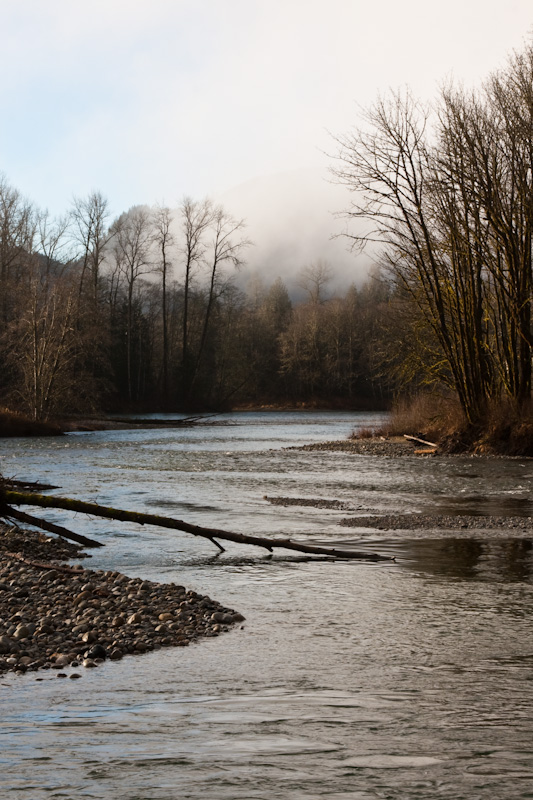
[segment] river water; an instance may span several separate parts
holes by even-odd
[[[295,445],[345,437],[354,427],[377,424],[379,414],[310,413],[226,414],[209,427],[80,433],[61,438],[3,441],[0,470],[8,476],[57,484],[56,493],[130,509],[170,515],[198,524],[257,534],[287,534],[305,541],[344,545],[396,555],[396,562],[366,563],[307,559],[283,550],[271,556],[258,549],[231,544],[219,555],[210,542],[182,534],[52,512],[50,518],[106,543],[86,565],[156,580],[179,582],[242,612],[247,620],[226,634],[183,648],[167,649],[84,671],[82,681],[59,680],[50,673],[2,676],[0,688],[0,797],[18,800],[90,798],[96,800],[250,800],[379,799],[514,800],[533,797],[533,569],[531,530],[533,461],[527,460],[384,458],[288,448]],[[340,518],[373,512],[430,512],[521,515],[529,530],[395,533],[340,527]],[[354,510],[271,505],[264,496],[345,500]]]

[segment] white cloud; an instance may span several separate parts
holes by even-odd
[[[163,201],[173,205],[185,194],[219,193],[260,175],[313,168],[327,171],[323,151],[331,146],[327,131],[342,133],[356,120],[358,102],[364,106],[387,87],[410,83],[416,96],[433,97],[438,83],[453,74],[471,84],[502,64],[510,50],[521,46],[533,23],[531,1],[452,0],[429,3],[425,0],[386,0],[372,4],[358,0],[156,0],[95,0],[90,6],[66,0],[25,0],[3,4],[0,68],[7,79],[0,86],[3,124],[0,128],[0,168],[28,196],[58,212],[65,209],[73,193],[83,194],[97,187],[107,194],[116,212],[137,203]],[[281,197],[275,213],[283,213]]]

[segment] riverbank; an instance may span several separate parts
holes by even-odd
[[[493,538],[530,538],[533,534],[533,518],[529,516],[521,516],[451,514],[424,514],[416,513],[394,514],[383,514],[342,501],[320,498],[273,497],[265,496],[264,499],[273,505],[287,507],[291,506],[341,510],[348,512],[360,512],[353,516],[342,518],[339,522],[339,526],[363,529],[371,529],[375,531],[404,534],[407,530],[410,538],[441,536],[450,536],[454,538],[474,537]]]
[[[104,413],[90,415],[68,416],[56,419],[52,422],[35,421],[21,413],[5,409],[0,411],[0,437],[55,436],[76,432],[92,432],[112,430],[156,429],[161,428],[182,428],[225,424],[224,415],[242,413],[265,413],[274,415],[278,413],[302,413],[329,412],[337,410],[334,405],[330,408],[303,404],[301,405],[267,405],[263,406],[253,405],[217,412],[206,412],[186,415],[178,413],[156,415],[128,414],[123,415],[117,414],[109,416]],[[356,409],[351,408],[339,408],[342,412],[347,411],[358,413],[366,411],[380,413],[380,409]]]
[[[333,509],[354,514],[340,520],[339,524],[344,527],[385,531],[417,538],[428,536],[462,538],[466,537],[501,538],[531,538],[533,534],[533,517],[527,516],[476,513],[472,514],[427,514],[422,513],[384,514],[377,509],[328,498],[307,498],[265,496],[264,499],[273,505],[311,507],[321,509]],[[331,452],[396,459],[405,457],[439,459],[467,458],[487,461],[487,459],[527,462],[531,457],[485,453],[456,453],[440,452],[438,448],[413,437],[408,438],[397,436],[386,437],[377,435],[308,444],[286,449],[323,452]]]
[[[127,576],[115,571],[92,570],[81,565],[69,566],[64,561],[88,557],[78,545],[31,531],[0,524],[0,674],[7,671],[22,673],[29,671],[54,670],[59,677],[80,678],[84,669],[98,666],[107,659],[118,660],[127,655],[136,655],[166,647],[185,646],[203,637],[216,636],[245,619],[242,615],[180,585],[157,583]]]
[[[200,414],[186,417],[158,418],[132,416],[128,417],[111,417],[103,416],[65,418],[52,421],[38,421],[19,413],[6,409],[0,409],[0,438],[51,436],[60,436],[66,433],[79,432],[92,432],[110,430],[120,430],[162,428],[178,428],[209,424],[209,420],[217,414]]]
[[[518,459],[530,460],[533,456],[528,454],[523,454],[496,452],[489,449],[483,450],[464,450],[450,451],[439,446],[414,437],[396,436],[381,436],[377,435],[354,437],[344,440],[322,442],[299,446],[294,449],[339,452],[361,455],[392,457],[416,456],[421,457],[456,457]]]

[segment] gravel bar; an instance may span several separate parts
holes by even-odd
[[[264,496],[264,500],[268,501],[270,504],[283,507],[296,506],[310,507],[326,509],[353,510],[353,505],[343,501],[320,498],[301,498]]]
[[[118,572],[86,569],[80,565],[73,567],[58,562],[86,556],[80,547],[60,538],[53,538],[33,531],[0,525],[0,674],[10,671],[21,673],[40,670],[57,670],[58,677],[67,677],[64,668],[84,668],[79,672],[68,672],[68,678],[82,677],[83,669],[96,667],[107,659],[117,660],[128,654],[139,654],[171,646],[186,646],[199,638],[216,636],[245,619],[242,615],[176,583],[162,584],[127,576]]]
[[[399,514],[359,516],[342,519],[339,524],[346,527],[355,527],[372,528],[378,530],[423,530],[428,531],[433,529],[452,530],[462,530],[466,529],[477,530],[521,531],[529,536],[533,536],[533,519],[529,517],[477,515],[433,515],[409,513],[407,514]]]
[[[330,441],[304,445],[286,449],[296,449],[308,451],[327,451],[340,452],[358,455],[363,455],[396,457],[405,456],[414,456],[416,447],[413,443],[403,439],[397,439],[363,438],[361,439],[351,439],[336,441]]]

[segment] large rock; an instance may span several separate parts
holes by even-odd
[[[5,654],[10,654],[13,649],[13,642],[7,635],[2,635],[0,638],[0,654],[4,655]]]
[[[20,640],[27,639],[31,634],[30,630],[28,626],[24,624],[20,624],[15,631],[13,635],[13,639]]]

